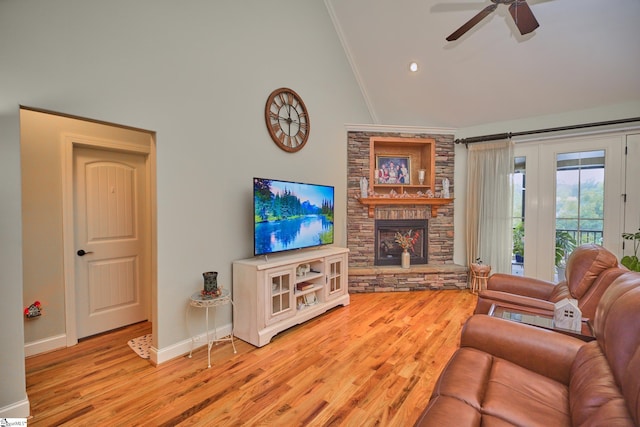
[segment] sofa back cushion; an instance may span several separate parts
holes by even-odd
[[[599,348],[604,355],[613,375],[616,384],[621,392],[633,421],[637,426],[640,422],[640,272],[625,272],[616,279],[609,287],[600,300],[596,310],[594,322],[594,330]]]
[[[606,358],[595,340],[581,347],[572,366],[569,387],[569,397],[571,421],[573,426],[633,426],[634,424],[631,419],[625,400],[616,382]]]
[[[604,270],[618,266],[618,261],[615,255],[601,246],[593,244],[586,244],[580,246],[573,251],[569,257],[566,268],[566,283],[572,298],[579,299],[587,292],[597,278]]]
[[[629,271],[624,266],[623,268],[615,267],[604,270],[594,281],[592,285],[582,297],[578,301],[579,308],[581,309],[583,318],[585,318],[593,320],[598,304],[603,295],[611,284],[621,275]]]

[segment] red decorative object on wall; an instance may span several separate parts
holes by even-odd
[[[40,301],[36,301],[28,307],[24,309],[24,314],[26,318],[33,318],[38,317],[42,314],[41,311],[41,305]]]

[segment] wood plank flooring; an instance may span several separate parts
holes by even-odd
[[[425,406],[441,369],[458,346],[461,326],[475,308],[476,296],[465,290],[352,294],[350,306],[337,308],[319,317],[279,334],[266,346],[258,348],[239,340],[235,341],[238,353],[234,355],[229,342],[212,348],[212,368],[207,369],[205,346],[195,351],[192,359],[180,357],[155,367],[135,354],[127,345],[128,340],[151,332],[151,324],[143,323],[85,340],[73,347],[28,358],[26,362],[27,390],[32,412],[28,426],[47,426],[62,425],[85,426],[108,425],[131,426],[409,426],[413,424]]]

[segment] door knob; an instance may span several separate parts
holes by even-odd
[[[81,249],[77,251],[77,255],[80,256],[85,256],[83,255],[94,253],[90,251],[88,252],[82,249]]]

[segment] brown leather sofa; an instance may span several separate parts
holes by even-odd
[[[472,315],[463,328],[460,347],[449,361],[438,380],[428,404],[415,426],[638,426],[640,419],[640,272],[625,272],[614,281],[600,300],[595,314],[594,329],[596,340],[588,342],[553,331],[484,315]]]
[[[528,312],[543,314],[552,314],[554,309],[554,303],[565,298],[573,298],[578,300],[578,305],[585,320],[593,318],[598,301],[611,283],[619,276],[628,270],[619,264],[615,255],[601,246],[593,244],[586,244],[575,249],[568,258],[566,269],[566,280],[557,284],[533,278],[504,274],[493,274],[488,280],[486,289],[479,292],[478,300],[474,313],[488,313],[492,304],[508,308],[518,308]]]

